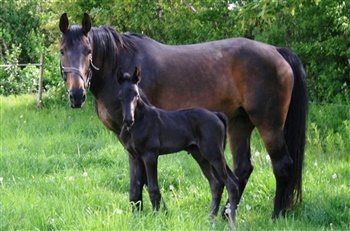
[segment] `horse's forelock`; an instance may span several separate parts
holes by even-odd
[[[84,35],[80,26],[79,26],[74,25],[69,28],[69,32],[64,34],[62,37],[61,42],[62,45],[71,45],[71,46],[77,43],[77,42],[81,42],[83,41],[83,37]]]

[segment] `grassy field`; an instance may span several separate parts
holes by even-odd
[[[159,158],[159,180],[163,197],[169,209],[168,213],[161,212],[153,215],[146,189],[144,191],[145,207],[143,212],[132,213],[128,200],[129,171],[127,154],[114,135],[102,126],[95,114],[90,95],[89,100],[82,110],[71,110],[67,104],[46,98],[42,110],[37,110],[35,96],[28,95],[16,97],[1,97],[1,117],[0,132],[1,142],[0,165],[0,230],[227,230],[226,222],[220,218],[209,221],[210,192],[207,182],[193,159],[184,152]],[[250,179],[237,212],[236,230],[350,230],[350,224],[350,106],[323,106],[311,105],[308,127],[307,145],[304,170],[304,178],[303,203],[288,213],[287,219],[270,220],[275,184],[270,161],[259,137],[255,132],[252,147],[252,153],[255,169]],[[227,159],[231,162],[229,151],[226,150]]]

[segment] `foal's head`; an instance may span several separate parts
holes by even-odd
[[[132,76],[128,73],[122,73],[121,68],[118,69],[117,74],[117,78],[119,85],[120,83],[119,94],[119,98],[121,103],[123,114],[123,124],[128,128],[130,128],[134,123],[135,109],[136,111],[137,104],[140,98],[140,95],[138,87],[138,83],[139,83],[141,79],[140,72],[140,68],[136,67],[133,75]]]

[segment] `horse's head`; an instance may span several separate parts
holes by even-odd
[[[82,22],[82,26],[70,26],[66,12],[60,17],[59,27],[62,33],[62,37],[60,45],[61,59],[61,73],[66,85],[69,97],[71,108],[78,108],[82,107],[86,99],[86,91],[89,87],[91,78],[92,76],[91,67],[97,69],[92,63],[92,49],[89,41],[88,34],[91,28],[91,20],[88,14],[85,13]]]
[[[133,75],[132,76],[128,73],[122,73],[121,68],[118,69],[117,74],[117,78],[118,82],[120,85],[119,91],[119,95],[118,95],[121,103],[123,114],[123,124],[128,128],[129,128],[134,124],[135,118],[135,112],[140,96],[138,85],[141,79],[140,72],[140,68],[136,67]]]

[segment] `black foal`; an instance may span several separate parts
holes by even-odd
[[[124,146],[134,158],[139,158],[143,163],[146,170],[147,178],[147,184],[151,202],[154,210],[159,210],[161,199],[161,195],[158,184],[157,173],[157,161],[159,155],[178,152],[184,150],[191,153],[200,166],[210,185],[212,195],[211,214],[215,216],[218,212],[220,202],[224,186],[228,190],[230,206],[228,215],[230,224],[234,221],[238,198],[237,178],[229,168],[224,157],[224,152],[226,140],[227,118],[223,113],[216,112],[212,112],[202,108],[190,108],[174,111],[167,111],[156,108],[148,103],[139,89],[137,84],[141,81],[140,70],[137,66],[133,75],[127,73],[123,74],[119,68],[117,78],[120,85],[119,94],[119,98],[121,102],[123,115],[123,127],[120,135],[120,139]],[[142,190],[131,188],[130,201],[137,203],[137,198],[142,198]]]

